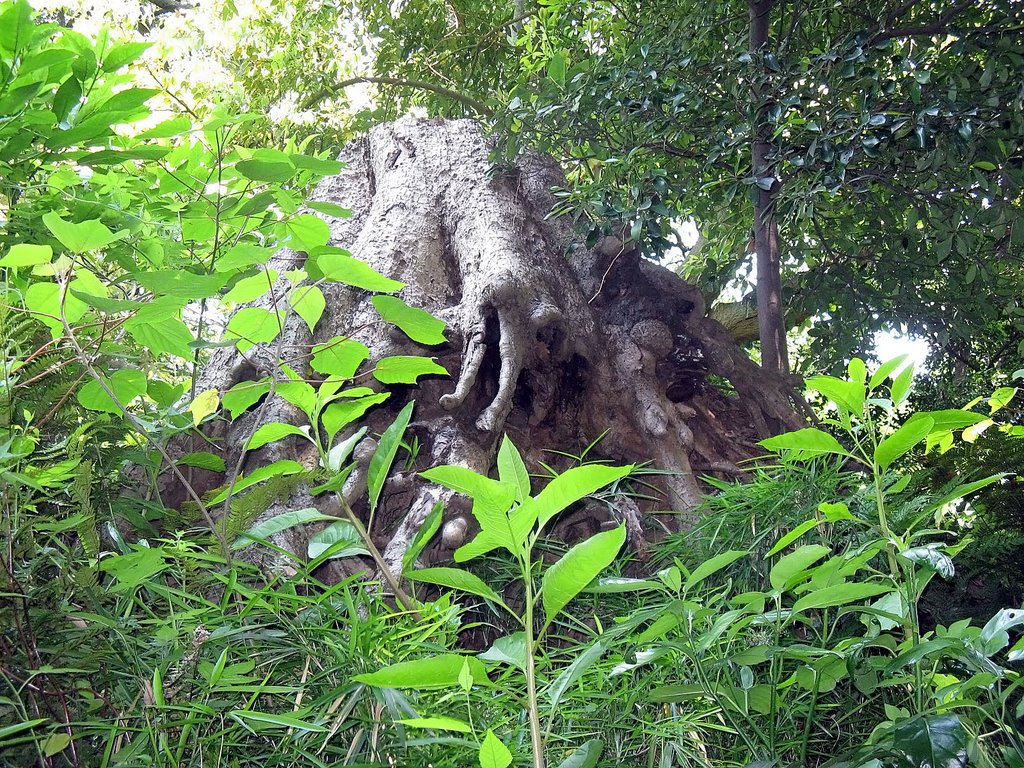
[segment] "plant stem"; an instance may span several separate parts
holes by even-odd
[[[525,670],[527,686],[527,702],[533,757],[533,768],[545,768],[544,743],[538,710],[535,667],[534,608],[534,596],[532,577],[529,559],[527,558],[522,563],[525,588],[525,617],[526,649]]]

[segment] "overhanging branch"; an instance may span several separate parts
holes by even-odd
[[[494,110],[480,101],[457,91],[426,81],[380,76],[357,76],[339,82],[322,90],[303,102],[301,106],[302,110],[311,109],[325,99],[352,85],[367,83],[400,86],[429,91],[449,98],[474,110],[479,114],[486,116],[493,116]]]

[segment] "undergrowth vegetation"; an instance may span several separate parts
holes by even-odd
[[[872,373],[855,358],[845,379],[818,376],[807,383],[823,402],[821,424],[766,440],[768,454],[743,485],[716,481],[696,527],[641,553],[620,507],[651,469],[587,460],[556,476],[533,476],[508,437],[489,476],[458,467],[434,467],[422,477],[471,498],[477,534],[454,553],[460,567],[420,567],[417,560],[442,524],[440,506],[429,515],[397,573],[391,573],[351,508],[315,537],[301,558],[273,544],[275,533],[327,517],[309,509],[257,522],[263,497],[295,475],[330,494],[346,479],[362,413],[389,395],[342,389],[368,356],[339,339],[323,347],[316,390],[294,372],[226,392],[196,392],[192,377],[210,347],[274,343],[285,319],[250,306],[219,328],[222,312],[255,300],[280,283],[265,263],[281,246],[305,250],[316,268],[287,275],[286,305],[313,328],[323,312],[322,283],[339,282],[384,295],[394,283],[329,246],[325,223],[302,208],[308,188],[339,165],[292,144],[276,150],[237,146],[237,130],[255,115],[185,113],[154,121],[149,100],[169,97],[138,85],[130,68],[145,47],[37,23],[27,2],[0,4],[0,198],[3,209],[0,314],[0,763],[12,766],[466,766],[793,766],[947,768],[970,765],[1024,768],[1021,605],[1007,602],[971,619],[947,616],[935,607],[965,554],[1019,568],[1018,539],[998,539],[995,510],[1019,514],[1019,478],[1003,474],[998,455],[1021,451],[1023,428],[1003,421],[1017,392],[1007,385],[963,408],[908,412],[913,371],[892,360]],[[264,423],[248,438],[250,448],[298,435],[312,443],[319,466],[255,471],[177,511],[163,507],[154,483],[170,439],[212,419],[234,419],[274,388],[307,416],[309,429]],[[609,512],[606,529],[578,542],[549,542],[545,535],[558,515],[597,495]],[[412,403],[380,437],[367,490],[372,510],[392,466],[416,447],[405,435]],[[380,318],[409,333],[441,332],[397,299],[379,302]],[[405,358],[373,374],[381,385],[410,385],[431,368],[429,359]],[[326,584],[321,565],[358,556],[359,574]],[[173,466],[216,468],[217,455],[196,451]],[[258,569],[247,554],[272,551],[279,568]],[[988,440],[982,462],[972,458],[977,440]],[[331,410],[343,396],[358,407]]]

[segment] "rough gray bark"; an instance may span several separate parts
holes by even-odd
[[[302,321],[292,317],[277,353],[299,372],[306,368],[309,346],[346,332],[369,346],[374,356],[431,353],[450,374],[397,393],[362,422],[380,434],[409,397],[417,403],[410,431],[422,445],[415,470],[446,463],[488,472],[504,432],[519,446],[531,471],[541,471],[540,461],[559,464],[551,449],[577,453],[604,433],[594,455],[618,462],[646,462],[669,473],[651,477],[653,499],[622,505],[636,547],[642,547],[642,513],[654,509],[680,513],[658,518],[679,527],[702,498],[701,474],[738,475],[738,462],[760,453],[756,440],[802,424],[791,402],[791,380],[766,372],[750,361],[722,326],[707,317],[701,294],[670,271],[643,259],[627,244],[610,236],[591,251],[581,245],[569,221],[546,219],[553,202],[551,188],[565,183],[556,162],[529,154],[514,168],[495,171],[486,138],[474,122],[405,119],[377,128],[345,149],[343,173],[323,181],[313,196],[352,209],[352,218],[329,219],[333,241],[384,274],[408,284],[400,296],[446,320],[449,344],[428,351],[382,326],[365,293],[335,283],[324,287],[328,307],[314,337]],[[389,563],[397,563],[429,510],[439,500],[447,502],[446,526],[429,556],[443,559],[473,530],[462,501],[406,472],[391,478],[371,532]],[[240,458],[240,447],[260,419],[298,422],[299,413],[277,397],[207,436],[223,448],[228,467],[252,468],[283,457],[315,462],[298,440],[285,439]],[[250,357],[225,348],[207,366],[197,389],[226,389],[247,378],[259,378]],[[266,515],[301,507],[331,505],[303,490],[274,503]],[[344,493],[357,513],[364,510],[365,471],[355,473]],[[270,266],[284,271],[300,265],[304,255],[284,250]],[[193,479],[201,490],[223,483],[225,478],[195,471]],[[305,551],[300,533],[278,542],[296,552]],[[711,374],[735,388],[729,395],[709,380]],[[586,511],[582,522],[595,527],[605,522]],[[365,462],[373,450],[366,444],[356,454]]]

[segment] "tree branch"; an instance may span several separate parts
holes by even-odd
[[[885,29],[876,34],[870,41],[870,45],[876,45],[897,38],[931,36],[939,34],[945,31],[950,21],[964,11],[976,4],[973,0],[966,0],[953,6],[931,23],[918,26],[908,26]],[[914,3],[909,3],[904,6],[909,8]]]
[[[494,110],[482,102],[469,96],[439,85],[426,81],[380,76],[357,76],[339,82],[322,90],[305,101],[300,105],[303,110],[311,109],[325,99],[352,85],[364,83],[401,86],[433,92],[449,98],[474,110],[482,115],[493,116]]]

